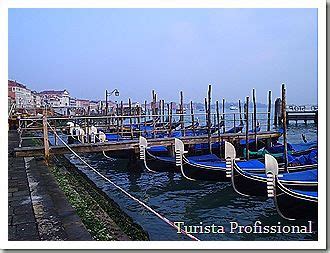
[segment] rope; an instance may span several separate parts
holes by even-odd
[[[182,229],[180,228],[171,221],[165,217],[160,214],[149,206],[132,195],[116,184],[108,178],[102,174],[90,165],[84,160],[66,143],[63,140],[56,132],[54,132],[63,144],[79,159],[88,167],[98,175],[111,184],[116,188],[122,192],[127,196],[141,205],[154,214],[163,221],[174,228],[178,230],[180,229],[181,233],[187,236],[193,240],[200,241],[198,238],[188,233]],[[54,130],[49,123],[50,122],[47,122],[48,126],[53,130]]]

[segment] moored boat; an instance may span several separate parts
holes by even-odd
[[[276,159],[270,155],[265,155],[266,167],[266,171],[268,179],[267,189],[268,197],[274,198],[274,203],[278,212],[283,218],[291,220],[298,219],[317,219],[318,213],[318,190],[301,190],[294,189],[283,184],[280,179],[280,175],[278,173],[278,164]]]
[[[159,155],[159,153],[155,153],[151,152],[152,148],[148,147],[147,143],[147,139],[141,136],[139,139],[140,156],[140,160],[142,160],[144,166],[148,171],[153,172],[179,172],[180,169],[176,166],[175,159],[174,157],[163,155]],[[167,147],[158,147],[153,149],[156,150],[156,151],[161,150],[165,153],[164,148],[167,150],[166,148]]]
[[[181,140],[175,138],[175,142],[176,164],[180,167],[182,175],[186,178],[190,180],[222,181],[229,181],[229,178],[227,177],[228,169],[228,165],[227,161],[221,159],[213,154],[198,156],[186,156],[186,151],[184,150],[184,146]],[[264,170],[264,165],[260,162],[256,160],[252,161],[241,161],[237,162],[242,165],[241,166],[254,171]],[[235,159],[236,157],[236,153],[235,149],[230,147],[225,147],[225,157]]]

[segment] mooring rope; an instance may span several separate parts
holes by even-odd
[[[141,205],[154,214],[163,221],[174,228],[181,231],[181,233],[196,241],[200,241],[198,238],[188,233],[187,232],[176,225],[171,221],[165,217],[160,214],[149,206],[137,198],[132,195],[128,192],[116,184],[108,178],[94,168],[90,165],[75,152],[54,130],[51,125],[47,122],[48,126],[54,131],[54,133],[67,148],[79,159],[88,167],[97,174],[111,184],[116,188],[122,192],[127,196]]]

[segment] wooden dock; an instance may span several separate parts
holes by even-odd
[[[139,142],[136,138],[135,140],[113,141],[109,142],[97,143],[91,143],[73,144],[69,145],[75,152],[80,153],[107,152],[122,150],[134,150],[137,154],[139,147]],[[45,155],[45,146],[40,146],[38,147],[22,147],[14,149],[15,154],[20,157],[22,156],[26,157],[33,156],[41,156]],[[227,133],[229,134],[212,135],[210,139],[212,144],[220,140],[227,141],[236,141],[246,139],[245,133],[236,134],[231,134]],[[209,137],[206,135],[202,136],[192,136],[180,137],[184,144],[190,145],[209,142]],[[174,145],[174,138],[159,138],[155,139],[148,139],[148,146],[170,146]],[[59,145],[55,146],[49,146],[49,152],[51,155],[62,154],[68,154],[72,152],[64,145]],[[279,138],[281,133],[274,131],[264,131],[262,132],[258,132],[257,137],[258,139],[265,138]],[[255,135],[254,133],[249,133],[249,139],[253,139]]]

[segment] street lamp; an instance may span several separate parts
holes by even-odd
[[[107,90],[105,90],[105,94],[106,110],[106,116],[108,113],[108,96],[111,96],[113,93],[115,96],[119,96],[120,93],[119,93],[118,89],[114,89],[114,90],[110,92]]]

